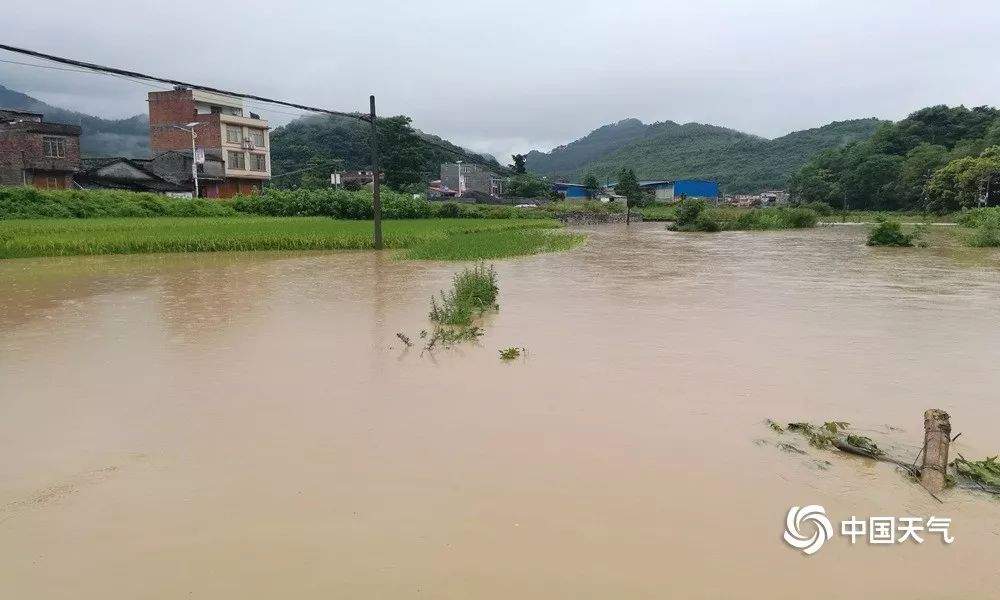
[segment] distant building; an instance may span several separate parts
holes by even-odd
[[[760,193],[761,203],[764,205],[779,205],[788,204],[790,197],[789,191],[781,190],[765,190]]]
[[[244,111],[243,99],[180,87],[173,90],[149,93],[150,146],[155,159],[164,152],[185,152],[191,155],[191,137],[189,132],[176,128],[196,121],[196,160],[200,166],[208,160],[214,159],[222,162],[223,172],[222,180],[199,179],[201,195],[210,198],[226,198],[241,194],[258,193],[271,175],[271,166],[268,122],[253,113]]]
[[[465,163],[443,163],[440,168],[440,179],[442,186],[451,190],[456,190],[458,196],[462,196],[468,193],[476,193],[498,198],[503,194],[502,178],[497,174],[486,169],[480,165]]]
[[[372,186],[374,182],[374,175],[373,171],[346,171],[331,173],[331,185],[338,186],[343,186],[349,189],[359,189],[366,186]],[[385,181],[385,174],[381,173],[379,178],[380,184]]]
[[[441,180],[433,180],[428,183],[427,196],[428,199],[447,199],[454,198],[457,194],[457,190],[450,189],[442,184]]]
[[[683,198],[704,198],[715,199],[719,197],[718,182],[707,180],[683,179],[685,180],[669,180],[639,181],[640,187],[644,190],[652,192],[657,201],[669,202]]]
[[[41,188],[65,189],[74,187],[74,176],[80,168],[80,127],[75,125],[44,122],[42,114],[0,108],[0,185],[30,185]]]
[[[589,196],[587,188],[582,184],[562,182],[556,182],[552,184],[552,191],[567,200],[578,200],[587,199]]]

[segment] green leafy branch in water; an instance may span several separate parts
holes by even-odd
[[[867,436],[855,435],[854,434],[846,436],[846,442],[850,445],[863,451],[875,457],[880,457],[886,453],[875,444],[876,443]]]
[[[794,432],[800,434],[805,437],[812,446],[819,449],[824,449],[828,448],[837,440],[838,434],[844,431],[849,427],[849,423],[841,421],[829,421],[820,426],[805,422],[792,422],[787,425],[787,431]],[[781,431],[780,425],[769,419],[768,422],[772,429],[779,428],[776,430]]]
[[[500,359],[504,361],[511,361],[515,360],[521,356],[527,354],[527,350],[522,347],[508,347],[499,351]]]
[[[1000,489],[1000,463],[997,456],[989,457],[980,461],[970,461],[960,454],[958,458],[951,463],[959,474],[972,480],[982,485],[994,489],[988,490],[997,493]]]

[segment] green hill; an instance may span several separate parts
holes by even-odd
[[[629,119],[599,128],[585,137],[545,153],[534,151],[527,155],[527,167],[532,172],[553,177],[580,180],[590,172],[601,178],[613,178],[621,167],[632,168],[640,179],[704,178],[718,180],[727,192],[746,192],[785,187],[789,176],[817,153],[869,138],[883,121],[873,118],[830,123],[822,127],[796,132],[771,140],[723,127],[695,123],[679,124],[669,121],[646,125],[636,119]]]
[[[138,115],[125,119],[105,119],[53,106],[22,93],[12,90],[0,85],[0,108],[5,108],[43,113],[45,121],[78,125],[82,128],[81,141],[81,150],[85,156],[113,156],[144,157],[149,155],[148,119],[147,115]]]
[[[345,170],[370,170],[371,158],[369,125],[347,117],[318,115],[300,118],[273,131],[271,135],[272,168],[275,185],[282,187],[313,186],[320,183],[317,178],[327,178],[333,164]],[[456,161],[456,155],[433,144],[462,152],[469,152],[445,140],[412,128],[408,116],[379,118],[381,160],[389,184],[398,189],[427,182],[438,177],[441,163]],[[485,163],[496,164],[495,158],[487,155],[478,155]],[[310,165],[316,165],[316,169],[301,171]]]

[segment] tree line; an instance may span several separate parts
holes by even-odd
[[[938,105],[918,110],[899,122],[882,124],[869,139],[819,153],[789,178],[789,192],[801,202],[822,202],[838,207],[873,210],[925,210],[944,213],[975,206],[988,179],[1000,172],[1000,109],[984,106],[972,108]]]

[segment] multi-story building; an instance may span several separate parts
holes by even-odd
[[[73,175],[80,169],[80,126],[45,122],[42,114],[0,108],[0,185],[31,185],[43,188],[73,188]]]
[[[464,163],[443,163],[440,168],[440,181],[442,185],[457,192],[459,197],[471,192],[495,197],[499,197],[502,193],[502,177],[476,164]]]
[[[270,147],[268,122],[257,115],[244,111],[243,99],[180,87],[173,90],[149,93],[150,146],[154,156],[170,151],[191,153],[192,142],[190,132],[183,129],[193,122],[196,135],[196,159],[201,170],[206,162],[200,154],[221,160],[224,166],[223,180],[207,181],[199,187],[203,197],[226,198],[241,194],[258,193],[271,174]]]

